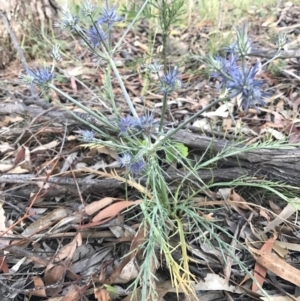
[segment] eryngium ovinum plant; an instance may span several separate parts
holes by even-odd
[[[152,112],[148,112],[138,115],[116,66],[114,56],[121,46],[125,36],[148,3],[146,0],[132,23],[128,26],[120,40],[115,44],[113,37],[114,24],[125,20],[117,14],[116,6],[99,8],[87,1],[82,4],[80,16],[73,15],[66,6],[63,10],[60,25],[62,29],[70,31],[81,38],[85,47],[101,60],[108,62],[105,69],[106,77],[106,86],[110,86],[107,108],[111,108],[111,117],[90,109],[55,86],[55,63],[60,58],[58,46],[52,51],[53,67],[34,67],[21,76],[25,83],[39,87],[44,94],[51,88],[66,99],[82,109],[104,126],[96,126],[75,114],[70,112],[83,123],[89,126],[90,130],[81,130],[82,142],[91,146],[105,146],[119,153],[119,167],[126,169],[127,185],[131,185],[141,177],[145,178],[145,189],[140,191],[144,198],[144,202],[140,206],[143,218],[140,226],[145,232],[146,240],[138,247],[142,250],[143,260],[139,268],[139,275],[132,285],[135,290],[140,286],[142,300],[156,300],[156,282],[155,271],[162,263],[168,267],[173,285],[191,298],[196,297],[192,283],[197,280],[189,269],[190,260],[186,235],[193,232],[199,234],[199,241],[219,250],[223,255],[225,261],[229,257],[234,259],[247,274],[248,270],[235,254],[235,250],[220,239],[214,229],[225,232],[224,229],[198,214],[199,208],[195,208],[192,198],[218,183],[204,184],[197,172],[202,168],[207,168],[221,159],[241,152],[267,146],[259,145],[227,149],[208,160],[201,159],[197,163],[187,158],[187,148],[182,144],[173,140],[173,136],[200,115],[217,104],[240,95],[240,107],[246,111],[250,107],[265,106],[264,98],[268,95],[263,89],[264,82],[256,78],[260,70],[260,65],[248,66],[246,57],[252,46],[245,27],[237,31],[237,38],[233,46],[229,47],[226,57],[209,57],[205,60],[211,71],[211,76],[221,78],[220,90],[226,91],[227,96],[213,100],[209,105],[195,114],[176,128],[168,131],[164,128],[164,113],[158,121]],[[156,60],[150,65],[146,66],[149,72],[157,75],[157,84],[163,96],[166,108],[167,97],[170,93],[181,88],[180,72],[178,66],[171,66],[162,75],[162,67]],[[166,181],[167,176],[162,163],[180,163],[185,174],[176,189]],[[110,78],[113,74],[116,78],[131,113],[126,116],[122,115],[114,99]],[[187,178],[191,175],[198,180],[196,185]],[[89,27],[84,27],[80,24],[82,20],[90,23]],[[211,241],[215,242],[213,247]]]

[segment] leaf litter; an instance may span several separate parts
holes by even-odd
[[[28,116],[24,116],[23,106],[16,107],[8,94],[4,101],[6,108],[1,104],[0,169],[1,196],[0,221],[0,244],[2,252],[0,258],[0,295],[10,300],[30,297],[34,300],[64,301],[83,300],[138,300],[139,289],[133,294],[129,284],[139,276],[139,267],[143,259],[143,244],[147,237],[147,229],[139,228],[141,221],[137,204],[142,204],[139,193],[149,193],[141,180],[124,178],[123,171],[118,169],[117,154],[108,148],[100,149],[87,148],[78,140],[78,123],[55,109],[50,116],[29,104],[25,104]],[[231,254],[223,253],[214,237],[208,243],[203,240],[206,232],[186,234],[191,259],[189,268],[197,280],[191,283],[200,300],[210,301],[219,299],[242,300],[268,300],[259,294],[259,286],[272,295],[271,300],[299,300],[299,243],[298,199],[286,205],[273,195],[266,195],[258,190],[249,196],[249,191],[222,188],[203,197],[199,196],[193,199],[198,214],[229,231],[232,236],[227,238],[216,226],[216,231],[222,240],[228,242]],[[297,58],[289,58],[283,74],[268,72],[261,75],[276,92],[260,115],[254,109],[246,113],[235,109],[238,99],[215,108],[195,121],[190,130],[204,132],[210,135],[231,135],[235,138],[242,136],[247,137],[250,144],[271,137],[276,140],[288,138],[291,143],[300,143],[298,107],[299,97],[297,87]],[[169,102],[168,122],[174,127],[190,114],[206,106],[216,93],[210,82],[197,74],[204,68],[190,61],[182,69],[182,78],[189,84],[177,95],[173,95]],[[125,78],[126,86],[141,112],[144,104],[158,114],[163,101],[153,86],[143,100],[139,98],[142,85],[141,77],[133,74],[126,64],[131,62],[119,56],[118,66]],[[88,70],[95,65],[91,57],[83,58],[85,67],[76,66],[68,70],[70,81],[64,85],[65,92],[76,94],[85,104],[90,102],[75,76],[95,87],[104,85],[104,78],[98,78]],[[192,26],[184,32],[177,49],[170,49],[175,59],[180,60],[174,53],[186,54],[188,49],[193,53],[206,50],[199,45],[210,41],[210,23],[206,22]],[[287,3],[271,18],[252,21],[270,30],[280,31],[288,29],[296,36],[300,33],[296,22],[300,8],[294,5],[290,11]],[[184,300],[183,291],[173,286],[167,267],[161,257],[160,267],[153,264],[149,272],[155,273],[158,280],[155,288],[161,300]],[[148,50],[146,36],[130,31],[127,38],[130,52],[127,57],[135,56],[142,58]],[[232,254],[248,266],[253,273],[255,281],[247,276],[239,267]],[[258,29],[253,29],[255,36],[254,42],[269,46],[263,33]],[[116,84],[115,89],[122,112],[128,113],[127,107]],[[109,115],[109,110],[94,100],[89,105]],[[124,182],[129,186],[129,200],[125,199]],[[182,254],[176,249],[172,255],[180,262]],[[181,33],[174,30],[171,34],[176,41]],[[237,249],[236,240],[244,242],[244,248]],[[5,79],[13,83],[14,76],[6,74]],[[207,214],[203,208],[213,208],[214,214]],[[53,93],[53,105],[61,99]],[[24,127],[29,116],[33,121],[28,127]],[[69,110],[80,112],[74,106],[70,105]],[[280,63],[275,60],[272,66],[276,72],[276,64]],[[84,51],[78,46],[74,51]],[[140,39],[132,42],[137,34]],[[17,93],[23,94],[22,86]],[[155,41],[159,52],[159,41]]]

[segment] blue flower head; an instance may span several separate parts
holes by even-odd
[[[99,25],[105,24],[107,25],[109,30],[112,28],[113,24],[119,22],[123,20],[124,18],[117,15],[116,9],[116,5],[115,5],[111,8],[110,9],[106,0],[106,7],[102,9],[102,13],[101,17],[97,20],[97,24],[101,24]]]
[[[157,132],[157,126],[158,122],[155,120],[151,114],[147,114],[140,116],[135,122],[135,127],[148,136]]]
[[[69,5],[65,5],[61,10],[62,16],[61,22],[58,23],[58,26],[62,28],[60,29],[69,29],[74,30],[78,22],[79,18],[76,16],[72,15],[68,6]]]
[[[133,175],[138,175],[143,171],[145,170],[145,164],[144,160],[140,159],[142,160],[138,160],[134,162],[130,165],[130,170]]]
[[[118,160],[121,165],[121,168],[125,168],[134,175],[138,175],[139,174],[143,171],[145,170],[145,163],[143,159],[137,159],[139,160],[134,159],[131,153],[125,152],[120,158],[119,156],[119,160]]]
[[[92,142],[95,137],[94,132],[89,130],[80,130],[80,132],[81,138],[83,142],[88,143]]]
[[[217,78],[220,77],[222,78],[222,86],[229,78],[231,73],[232,74],[233,74],[239,70],[240,68],[237,64],[237,56],[236,56],[232,53],[230,53],[228,57],[228,58],[219,57],[219,56],[215,58],[213,63],[214,65],[214,70],[211,74],[211,77]]]
[[[120,132],[120,134],[125,133],[127,133],[129,129],[134,127],[135,123],[135,119],[129,115],[125,117],[120,117],[119,123],[118,124]]]
[[[270,93],[263,92],[262,87],[265,83],[265,81],[255,79],[256,76],[259,70],[259,63],[257,63],[249,69],[244,68],[246,70],[239,69],[229,73],[231,80],[226,81],[226,86],[229,90],[231,94],[231,97],[235,97],[241,94],[241,104],[244,110],[247,111],[249,107],[256,107],[256,104],[260,104],[264,106],[267,104],[263,100],[263,98],[268,97]]]
[[[41,88],[47,88],[47,84],[51,82],[54,77],[54,72],[50,71],[51,70],[47,67],[43,68],[44,67],[42,67],[33,69],[28,68],[27,73],[28,74],[24,75],[21,76],[24,83],[29,84],[33,84],[40,87]]]
[[[175,67],[172,69],[170,68],[168,72],[161,78],[161,90],[166,94],[175,90],[180,87],[181,87],[181,82],[179,78],[180,73],[177,67]]]
[[[93,48],[96,48],[101,44],[107,39],[107,36],[103,31],[101,27],[97,25],[97,27],[95,26],[91,26],[90,30],[85,31],[86,34],[88,38],[88,40],[90,44]]]
[[[226,52],[236,54],[237,52],[237,43],[236,41],[232,43],[231,44],[224,47],[223,48]]]
[[[132,162],[133,158],[131,154],[127,152],[125,153],[120,157],[119,157],[118,161],[121,165],[121,168],[129,168]]]

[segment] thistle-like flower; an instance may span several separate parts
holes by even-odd
[[[81,9],[82,13],[86,16],[90,16],[91,17],[95,11],[95,6],[90,2],[92,1],[87,0],[86,1],[82,3]]]
[[[95,137],[95,135],[93,131],[87,130],[80,130],[79,133],[80,131],[81,138],[83,142],[88,143],[92,142]]]
[[[32,69],[28,68],[27,73],[28,74],[22,75],[21,74],[22,81],[27,84],[33,84],[40,87],[41,88],[47,88],[47,84],[51,82],[54,77],[54,72],[50,71],[51,70],[47,67],[43,68],[38,68]]]
[[[265,81],[255,79],[256,76],[259,70],[259,63],[257,63],[249,69],[241,70],[243,69],[238,69],[233,72],[229,73],[231,80],[226,81],[226,88],[231,92],[230,97],[235,97],[241,94],[241,104],[244,110],[247,111],[249,107],[256,107],[256,104],[260,104],[264,106],[267,104],[262,100],[270,95],[269,93],[263,92],[262,87],[265,83]]]
[[[251,51],[251,41],[249,37],[248,36],[248,26],[249,25],[245,24],[243,26],[238,29],[236,29],[237,40],[236,40],[234,48],[234,52],[238,54],[240,57],[244,57],[248,55]]]
[[[116,5],[115,5],[111,8],[109,8],[108,3],[106,0],[106,7],[102,9],[102,13],[101,17],[97,20],[97,24],[105,24],[107,25],[109,30],[111,29],[115,22],[116,23],[122,21],[124,18],[117,15],[116,9]]]
[[[61,60],[60,49],[59,45],[57,43],[52,49],[51,56],[55,61],[59,61]]]
[[[237,43],[236,41],[232,43],[231,44],[224,47],[223,46],[223,50],[229,53],[235,53],[233,54],[237,53]]]
[[[157,127],[158,121],[155,120],[151,114],[146,114],[137,118],[131,117],[133,116],[120,117],[120,119],[118,123],[119,131],[120,129],[120,134],[127,134],[129,130],[134,130],[139,132],[145,134],[145,135],[150,136],[156,132],[157,132]]]
[[[144,170],[145,170],[145,163],[143,159],[134,159],[131,153],[125,152],[120,158],[119,156],[119,160],[118,160],[121,165],[121,168],[125,168],[134,175],[138,175],[139,174]]]
[[[155,133],[157,132],[158,128],[157,129],[158,121],[155,120],[151,114],[141,115],[138,119],[136,119],[134,124],[136,128],[140,130],[143,133],[148,136],[150,136]]]
[[[156,61],[155,61],[151,64],[143,66],[150,72],[153,73],[157,73],[162,69],[163,65],[160,64]]]
[[[286,45],[288,41],[287,38],[287,34],[285,33],[279,33],[275,41],[275,43],[277,47],[279,50],[283,49],[285,45]]]
[[[97,25],[97,27],[95,26],[91,26],[90,30],[85,31],[86,34],[88,38],[88,40],[90,44],[93,48],[96,48],[101,44],[107,39],[107,36],[103,31],[101,27]]]
[[[120,132],[120,134],[125,133],[127,133],[130,128],[134,127],[135,123],[135,122],[134,118],[129,115],[125,117],[120,117],[120,119],[118,123],[119,128]]]
[[[130,165],[130,170],[133,175],[138,175],[143,171],[145,170],[145,164],[144,160],[140,159],[141,160],[138,160],[134,162]]]
[[[131,154],[127,152],[125,152],[118,160],[121,165],[121,168],[126,168],[130,167],[130,166],[132,162],[132,158],[133,158]]]
[[[222,79],[222,85],[224,85],[224,83],[230,79],[230,74],[233,74],[237,72],[240,68],[237,64],[237,57],[232,53],[230,53],[228,57],[229,58],[223,58],[219,56],[214,59],[215,60],[210,62],[214,65],[212,67],[214,71],[211,73],[211,77],[215,77],[216,78],[221,77]]]
[[[179,78],[180,73],[177,67],[175,67],[172,69],[170,68],[168,73],[164,74],[164,75],[161,79],[161,88],[162,92],[166,94],[175,90],[181,87],[181,82]]]
[[[78,22],[79,18],[76,16],[72,15],[68,6],[69,5],[65,5],[62,9],[61,11],[62,17],[61,22],[58,23],[58,26],[62,29],[69,29],[74,30]]]

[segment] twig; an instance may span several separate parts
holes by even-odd
[[[256,49],[252,49],[250,53],[247,55],[252,56],[266,58],[272,58],[276,56],[277,54],[277,58],[283,59],[294,58],[300,58],[300,51],[299,49],[291,50],[282,50],[278,55],[278,50],[274,50],[259,48],[254,48]]]
[[[47,266],[49,263],[49,261],[36,254],[33,253],[27,250],[22,247],[19,247],[14,245],[10,245],[8,246],[0,244],[1,251],[2,250],[6,250],[13,254],[17,256],[24,257],[31,259],[33,262],[41,264],[43,266]]]

